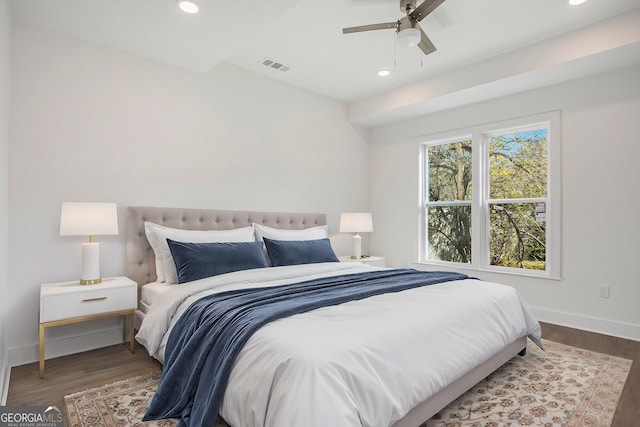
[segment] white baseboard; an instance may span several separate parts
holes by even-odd
[[[640,325],[631,324],[567,313],[532,307],[531,310],[539,321],[598,333],[636,341],[640,341]]]
[[[10,376],[11,368],[8,362],[8,352],[5,350],[3,357],[1,358],[0,367],[0,405],[5,406],[7,401],[8,391],[10,380]]]
[[[47,340],[45,344],[45,360],[66,355],[82,352],[112,345],[122,343],[122,327],[113,328],[97,331],[91,333],[67,337],[51,341]],[[8,351],[9,366],[18,366],[39,361],[39,343],[16,348],[10,348]]]

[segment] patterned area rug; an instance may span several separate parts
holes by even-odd
[[[529,343],[526,357],[516,357],[485,379],[427,422],[421,427],[437,427],[550,426],[574,427],[579,426],[607,427],[611,425],[614,413],[632,362],[628,360],[576,348],[544,340],[546,353]],[[69,426],[76,427],[164,426],[173,427],[178,423],[174,420],[144,423],[140,422],[158,383],[160,373],[156,372],[73,394],[64,397]],[[219,419],[215,427],[227,427],[226,423]]]

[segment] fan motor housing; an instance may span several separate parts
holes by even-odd
[[[414,10],[416,9],[416,0],[400,0],[400,8],[401,12],[408,14],[409,14]]]

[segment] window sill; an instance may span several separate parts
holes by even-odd
[[[542,274],[536,272],[536,270],[513,271],[516,269],[501,269],[497,268],[493,269],[489,268],[481,268],[465,264],[452,263],[416,261],[412,264],[419,266],[432,266],[440,268],[445,268],[448,270],[462,270],[483,273],[490,273],[502,275],[514,276],[539,279],[555,281],[559,281],[563,280],[561,276],[552,275],[546,272]]]

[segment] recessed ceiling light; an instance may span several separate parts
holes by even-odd
[[[587,1],[588,0],[570,0],[567,2],[571,5],[576,6],[574,5],[579,5]]]
[[[390,71],[386,69],[382,69],[377,72],[377,75],[380,77],[386,77],[390,75]]]
[[[198,12],[199,8],[197,4],[192,0],[179,0],[178,3],[178,7],[183,11],[190,14],[194,14]]]

